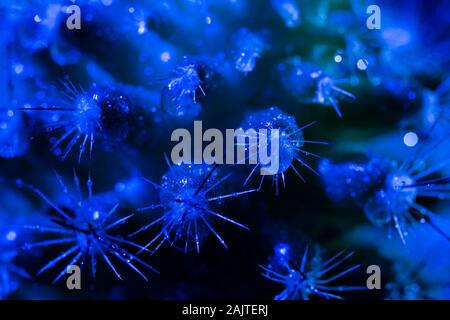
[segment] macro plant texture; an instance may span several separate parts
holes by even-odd
[[[450,299],[450,8],[448,1],[364,0],[156,0],[0,0],[0,299],[244,299],[315,300]],[[193,163],[173,162],[169,156],[177,142],[170,138],[177,128],[194,136],[191,152],[178,158],[194,158]],[[245,150],[245,164],[234,161],[218,163],[209,160],[229,159],[232,146]],[[381,283],[376,289],[369,286],[368,266],[379,266]],[[81,271],[81,288],[67,286],[73,265]],[[227,129],[246,134],[228,141]],[[377,17],[367,11],[371,4],[381,8]],[[252,141],[246,133],[253,129],[258,138]],[[196,162],[209,151],[208,162]],[[194,121],[203,125],[198,135]],[[275,161],[264,162],[262,154]]]

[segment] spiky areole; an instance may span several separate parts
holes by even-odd
[[[74,172],[74,191],[68,188],[61,177],[55,173],[65,199],[59,203],[54,202],[37,188],[18,179],[16,183],[19,187],[23,187],[32,191],[42,198],[51,208],[55,216],[50,219],[54,224],[53,226],[28,225],[24,227],[44,236],[45,240],[25,244],[24,249],[28,250],[39,247],[45,247],[64,245],[70,247],[66,250],[61,250],[60,254],[46,264],[38,271],[38,275],[59,265],[64,266],[52,283],[58,282],[66,273],[66,268],[71,265],[77,265],[84,270],[89,270],[90,279],[95,279],[98,261],[103,260],[115,274],[119,280],[124,280],[114,264],[114,260],[119,261],[133,270],[147,281],[147,275],[140,269],[143,267],[148,270],[156,272],[151,266],[123,247],[131,247],[141,251],[142,247],[117,235],[113,230],[128,221],[134,215],[129,215],[118,219],[116,211],[119,205],[108,196],[92,195],[92,179],[87,179],[88,197],[83,196],[78,177]]]
[[[384,297],[388,300],[428,300],[437,299],[439,300],[450,296],[450,283],[431,279],[423,275],[427,273],[424,270],[425,264],[420,263],[415,265],[409,265],[396,261],[393,265],[392,269],[393,275],[393,280],[387,283],[385,287],[386,291],[386,296]]]
[[[282,81],[282,83],[286,90],[293,96],[303,101],[333,107],[339,117],[343,117],[339,107],[339,99],[346,97],[346,98],[355,99],[355,96],[339,87],[339,84],[346,82],[348,80],[337,80],[326,74],[321,68],[305,63],[303,63],[299,57],[293,57],[278,66],[278,68]]]
[[[267,47],[263,39],[259,34],[252,32],[245,28],[238,31],[235,39],[237,52],[235,62],[235,69],[240,72],[245,74],[245,75],[253,71],[256,65],[256,62],[260,57],[262,53]]]
[[[217,212],[215,208],[223,199],[239,196],[256,190],[250,190],[223,195],[219,195],[218,188],[230,175],[219,178],[216,170],[218,166],[180,164],[182,165],[170,165],[170,169],[161,179],[161,183],[157,184],[146,180],[159,190],[160,203],[138,209],[138,211],[144,211],[161,207],[164,212],[162,216],[133,233],[133,236],[146,230],[158,223],[162,224],[161,231],[145,245],[145,249],[155,244],[154,252],[166,241],[185,252],[194,248],[199,253],[201,243],[205,240],[208,234],[213,233],[222,245],[227,248],[226,244],[214,227],[214,218],[218,218],[236,225],[247,230],[247,227]]]
[[[78,159],[80,162],[83,154],[88,153],[91,157],[93,152],[94,143],[104,150],[108,151],[122,144],[129,136],[133,128],[133,123],[139,122],[138,117],[128,97],[111,86],[101,86],[93,85],[91,89],[86,92],[81,88],[77,88],[70,82],[64,82],[67,98],[68,96],[67,106],[61,107],[25,107],[20,110],[33,111],[51,112],[52,116],[48,120],[49,123],[45,125],[45,131],[51,134],[52,138],[52,151],[64,160],[73,150],[77,145],[79,149],[78,154]],[[65,147],[61,147],[65,143]]]
[[[314,173],[318,174],[305,160],[306,156],[320,158],[319,156],[304,150],[305,144],[327,144],[326,142],[314,141],[305,139],[303,130],[315,123],[315,121],[299,128],[294,117],[284,112],[276,106],[272,107],[259,111],[250,114],[241,126],[244,130],[255,129],[258,138],[257,143],[257,150],[261,149],[261,141],[267,141],[268,145],[268,150],[273,153],[278,163],[278,168],[276,172],[270,172],[272,176],[277,195],[278,193],[279,178],[282,178],[283,185],[285,185],[285,173],[290,167],[304,181],[303,177],[295,167],[293,162],[297,161],[300,165],[305,167]],[[272,129],[279,130],[279,148],[278,155],[271,145],[271,139],[270,134]],[[270,171],[269,165],[265,165],[258,162],[245,181],[244,186],[256,171],[260,167]],[[244,147],[250,152],[254,149],[249,140]],[[265,176],[264,174],[261,178],[259,188],[262,184]],[[261,131],[262,128],[267,131]]]
[[[363,290],[367,287],[335,285],[336,281],[347,274],[358,268],[361,265],[355,265],[340,271],[338,271],[340,265],[352,256],[353,252],[345,254],[345,249],[328,260],[324,260],[320,248],[315,247],[312,258],[308,258],[308,248],[307,246],[301,259],[297,258],[291,249],[290,245],[283,243],[279,243],[274,250],[274,254],[269,263],[266,267],[260,266],[263,270],[262,275],[268,279],[284,285],[284,290],[279,294],[275,296],[275,300],[308,300],[314,297],[318,297],[326,299],[342,299],[342,297],[332,292],[338,292],[356,290]],[[332,272],[338,272],[333,275]]]
[[[413,222],[426,223],[450,241],[449,235],[445,234],[434,222],[434,213],[420,204],[420,198],[432,198],[440,200],[450,197],[448,186],[450,182],[449,177],[439,178],[429,178],[450,164],[449,159],[427,168],[425,164],[426,156],[417,160],[409,159],[400,164],[396,162],[378,158],[373,159],[364,164],[349,163],[345,164],[332,164],[323,161],[320,167],[329,197],[333,200],[339,202],[346,199],[352,199],[354,203],[363,208],[365,214],[371,223],[377,226],[388,226],[390,236],[393,229],[397,232],[403,243],[406,243],[407,229]]]
[[[194,63],[188,63],[178,67],[174,71],[175,75],[166,86],[162,89],[160,97],[160,102],[162,110],[174,117],[192,118],[197,116],[201,109],[201,105],[198,103],[197,98],[198,93],[205,94],[201,85],[201,82],[198,70],[198,65]]]

